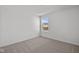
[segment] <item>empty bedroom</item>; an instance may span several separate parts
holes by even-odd
[[[79,53],[79,5],[0,5],[0,53]]]

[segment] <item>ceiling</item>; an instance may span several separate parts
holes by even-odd
[[[66,9],[74,7],[78,7],[75,5],[30,5],[32,6],[28,6],[27,5],[28,9],[31,9],[29,10],[35,13],[35,14],[40,16],[48,13],[53,12],[60,10]]]
[[[5,10],[9,9],[18,10],[16,9],[20,10],[24,10],[23,13],[25,11],[27,13],[32,13],[39,16],[46,14],[50,12],[54,12],[58,10],[61,10],[74,7],[77,7],[77,5],[2,5],[4,6],[0,6],[1,7],[5,9]]]

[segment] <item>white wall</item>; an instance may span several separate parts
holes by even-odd
[[[30,10],[27,10],[26,6],[0,6],[0,8],[2,8],[0,11],[2,14],[0,14],[0,30],[1,28],[0,33],[1,33],[0,38],[0,47],[11,44],[21,41],[33,38],[34,37],[38,36],[39,28],[38,21],[39,23],[38,19],[40,19],[36,16],[33,16],[35,15],[31,13],[33,12],[27,12]]]
[[[74,7],[76,8],[72,8],[64,10],[60,10],[58,11],[53,13],[53,12],[49,14],[45,15],[44,16],[48,16],[49,23],[47,24],[49,24],[49,28],[48,32],[46,32],[42,30],[42,36],[43,36],[54,39],[61,41],[62,41],[74,44],[79,45],[79,7]],[[43,17],[43,16],[42,16],[42,17]]]
[[[2,30],[1,25],[1,6],[0,9],[0,40],[1,38],[1,28]]]

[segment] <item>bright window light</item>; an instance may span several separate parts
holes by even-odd
[[[41,22],[42,25],[41,26],[43,30],[48,30],[48,17],[42,17]]]
[[[48,23],[48,17],[43,17],[41,21],[42,21],[42,25],[44,23]]]

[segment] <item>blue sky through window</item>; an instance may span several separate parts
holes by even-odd
[[[48,17],[44,16],[46,17],[42,17],[41,22],[44,23],[48,23]]]

